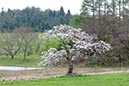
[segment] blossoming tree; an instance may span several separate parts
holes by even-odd
[[[59,38],[61,43],[63,44],[62,49],[59,51],[58,52],[56,48],[50,48],[49,50],[45,51],[43,51],[41,55],[42,55],[43,60],[40,64],[47,66],[50,65],[48,66],[56,65],[56,64],[61,62],[65,59],[67,61],[69,68],[67,73],[68,75],[73,73],[73,61],[76,60],[83,58],[85,58],[90,55],[90,56],[93,55],[97,55],[102,53],[106,53],[105,52],[110,50],[111,48],[110,44],[106,43],[103,41],[98,41],[97,36],[95,35],[90,35],[82,30],[81,29],[77,29],[70,26],[62,25],[58,26],[55,26],[54,29],[50,30],[45,33],[46,34],[46,38],[53,37],[57,37]]]

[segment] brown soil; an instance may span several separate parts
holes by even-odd
[[[31,79],[46,78],[60,76],[65,76],[67,72],[67,68],[44,68],[42,69],[32,70],[16,71],[0,71],[0,75],[2,75],[4,76],[0,76],[0,80],[14,80],[27,79]],[[129,70],[125,68],[117,68],[111,69],[107,68],[109,69],[101,68],[97,69],[91,68],[76,68],[74,71],[74,73],[79,74],[99,74],[112,73],[125,72],[129,72]]]

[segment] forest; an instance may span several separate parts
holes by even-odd
[[[8,31],[10,32],[17,28],[22,27],[20,26],[25,26],[33,28],[33,31],[38,32],[44,32],[42,31],[50,29],[54,26],[62,24],[68,24],[72,16],[70,10],[68,10],[66,14],[64,11],[64,8],[63,7],[59,8],[60,9],[56,11],[54,10],[49,9],[43,10],[42,10],[39,8],[37,8],[33,6],[34,7],[26,7],[25,9],[21,10],[17,9],[13,10],[9,9],[6,11],[5,12],[3,7],[2,10],[0,14],[0,31],[3,32]]]

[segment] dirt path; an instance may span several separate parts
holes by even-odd
[[[62,76],[66,75],[67,71],[67,68],[46,68],[48,69],[44,68],[42,69],[32,70],[16,71],[0,71],[0,75],[4,75],[2,76],[0,76],[0,80],[14,80],[27,79],[25,80],[31,79],[46,78],[51,77]],[[97,70],[96,70],[92,68],[77,68],[73,71],[76,72],[78,74],[102,74],[113,73],[128,72],[129,72],[129,69],[123,68],[119,68],[109,69],[101,68]]]

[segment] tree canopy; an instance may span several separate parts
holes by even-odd
[[[110,42],[113,46],[113,50],[110,54],[106,56],[102,56],[103,58],[104,59],[92,59],[92,61],[94,60],[95,62],[95,64],[106,65],[110,65],[117,64],[117,65],[121,64],[128,65],[128,63],[129,57],[128,59],[129,53],[128,54],[129,48],[129,28],[129,8],[128,3],[129,5],[129,0],[83,0],[82,4],[81,13],[82,14],[73,16],[71,20],[70,21],[70,25],[74,26],[75,27],[79,27],[86,31],[87,33],[96,34],[97,34],[99,39],[102,40],[104,40],[106,42]],[[98,60],[98,62],[96,61]],[[108,58],[109,57],[111,58]]]
[[[50,48],[50,50],[42,52],[43,61],[40,63],[46,66],[57,65],[58,63],[62,64],[61,63],[66,60],[67,63],[69,67],[68,74],[74,73],[73,72],[73,61],[80,59],[84,58],[82,59],[88,58],[88,56],[98,55],[102,53],[106,53],[105,52],[110,50],[111,48],[110,44],[106,43],[103,41],[99,41],[97,40],[97,36],[95,35],[89,35],[89,34],[85,32],[80,29],[77,29],[70,26],[64,26],[60,25],[62,26],[57,26],[47,32],[46,33],[46,38],[52,37],[56,37],[60,39],[60,41],[63,45],[61,50],[57,51],[57,49],[55,48]]]
[[[33,7],[26,7],[26,8],[22,10],[16,9],[14,10],[8,9],[8,11],[4,11],[4,8],[2,8],[2,10],[0,14],[0,30],[1,32],[8,31],[12,31],[16,28],[18,28],[22,26],[32,27],[34,31],[43,31],[49,29],[51,29],[53,26],[63,24],[68,24],[71,18],[71,14],[69,9],[67,14],[66,12],[65,14],[64,9],[62,6],[59,11],[57,11],[49,9],[44,10],[44,11],[39,8]]]

